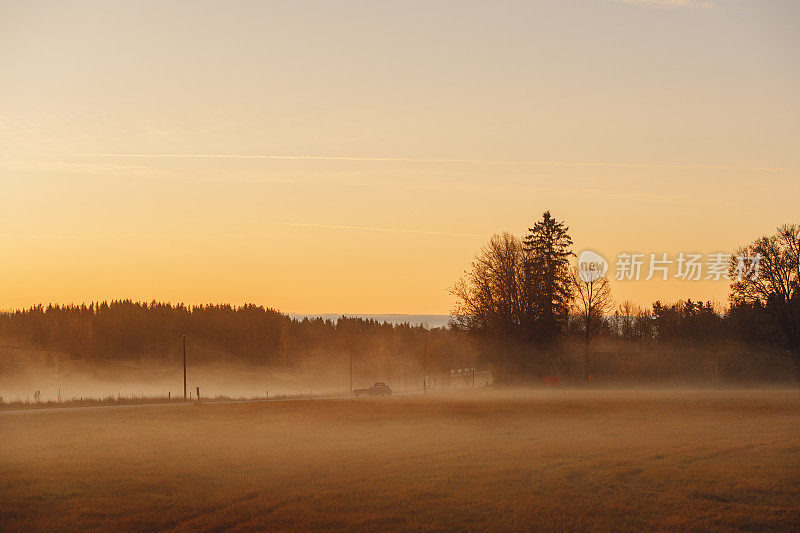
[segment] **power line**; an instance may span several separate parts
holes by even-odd
[[[49,348],[30,346],[24,346],[0,344],[0,349],[8,349],[41,352],[49,352],[69,354],[74,354],[80,352],[105,353],[109,351],[122,351],[126,348],[117,347],[99,348],[79,348],[71,349]],[[142,348],[154,348],[158,346],[173,344],[178,341],[172,340],[174,341],[164,341],[159,343],[149,344]]]
[[[41,352],[48,352],[70,354],[81,352],[104,353],[110,351],[121,351],[125,349],[120,347],[98,348],[78,348],[74,349],[52,348],[4,344],[0,344],[0,349],[19,350]],[[213,350],[238,356],[267,358],[276,356],[274,354],[268,354],[250,353],[222,348],[197,341],[188,337],[186,338],[197,345]],[[310,357],[331,354],[328,351],[300,354],[291,354],[285,356],[296,358]],[[140,349],[151,348],[155,348],[159,346],[176,344],[182,339],[176,339],[146,345]]]
[[[194,344],[213,350],[224,353],[246,357],[254,357],[265,358],[278,357],[278,354],[263,354],[242,352],[234,350],[222,348],[206,344],[193,339],[188,339]],[[320,352],[301,354],[291,354],[284,356],[295,358],[310,357],[329,354],[329,351]]]

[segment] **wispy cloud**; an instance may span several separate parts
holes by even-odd
[[[696,9],[705,9],[714,7],[714,2],[710,0],[615,0],[620,3],[640,5],[661,8],[673,8]]]
[[[165,158],[224,159],[281,160],[301,160],[385,162],[494,165],[548,166],[567,167],[596,167],[629,168],[686,169],[733,170],[771,172],[800,172],[797,168],[739,166],[733,165],[695,164],[673,164],[618,162],[543,161],[525,160],[501,160],[446,158],[367,157],[351,156],[287,155],[233,154],[143,154],[117,153],[52,153],[37,155],[65,157],[128,158],[142,158],[146,159]]]
[[[472,237],[487,237],[483,234],[462,233],[420,230],[415,229],[393,228],[372,227],[364,226],[336,225],[324,224],[319,224],[296,222],[274,222],[271,224],[290,226],[316,228],[339,229],[384,232],[406,233],[445,236]]]

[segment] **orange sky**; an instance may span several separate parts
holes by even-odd
[[[142,2],[0,2],[0,183],[2,187],[0,308],[118,298],[187,302],[254,302],[290,312],[447,313],[454,302],[447,291],[492,232],[523,233],[547,208],[570,225],[577,250],[592,248],[612,259],[620,252],[727,252],[784,222],[798,222],[800,181],[800,7],[794,2],[593,1],[583,3],[375,2]],[[644,303],[688,297],[726,301],[725,282],[614,282],[614,298]]]

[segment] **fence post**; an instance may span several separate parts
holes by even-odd
[[[187,398],[187,380],[186,363],[187,365],[186,358],[186,337],[184,334],[182,337],[183,365],[183,380],[184,398],[184,402]]]

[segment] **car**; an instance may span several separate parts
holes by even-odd
[[[392,390],[388,384],[384,382],[375,382],[371,387],[363,389],[355,389],[353,392],[355,396],[389,396],[392,394]]]

